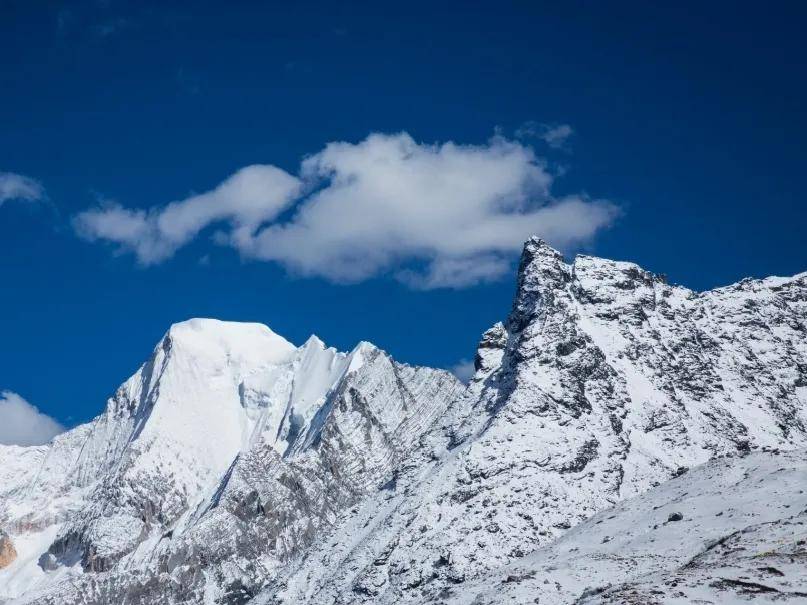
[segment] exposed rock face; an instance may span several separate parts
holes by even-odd
[[[17,559],[17,553],[12,542],[10,537],[4,532],[0,531],[0,569],[6,568]]]
[[[40,448],[0,448],[0,464],[10,481],[0,486],[0,523],[18,533],[40,532],[45,546],[31,584],[4,594],[0,571],[0,598],[22,596],[21,603],[98,605],[113,602],[165,603],[353,603],[496,602],[490,579],[556,544],[605,509],[684,480],[712,458],[741,461],[751,452],[807,448],[807,275],[748,281],[702,294],[678,287],[632,264],[580,256],[571,265],[539,239],[526,243],[511,314],[483,335],[475,360],[476,374],[467,389],[445,372],[402,365],[366,342],[347,355],[328,348],[314,337],[298,349],[263,326],[196,320],[172,327],[146,364],[116,392],[102,416]],[[676,504],[660,520],[672,529],[689,527],[691,512]],[[553,602],[574,602],[588,585],[578,574]],[[540,594],[514,591],[514,602],[532,602]],[[529,567],[513,571],[512,586],[521,585],[518,574],[539,573]],[[670,559],[653,572],[668,573],[680,560]],[[608,582],[632,583],[634,576],[614,574]]]

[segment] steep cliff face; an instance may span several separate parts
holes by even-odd
[[[430,433],[420,467],[399,478],[397,493],[377,495],[353,516],[265,595],[266,602],[327,602],[331,601],[416,602],[448,598],[474,577],[518,559],[552,541],[583,520],[625,498],[640,494],[714,457],[767,448],[794,448],[807,446],[804,368],[807,357],[807,275],[746,282],[701,294],[674,285],[632,264],[580,256],[570,265],[542,241],[533,238],[525,247],[513,309],[506,323],[495,326],[484,335],[477,356],[477,372],[467,396],[448,408],[447,421]]]
[[[598,535],[597,513],[609,509],[625,521],[601,524],[609,530],[654,518],[652,498],[679,498],[671,490],[689,476],[703,494],[722,463],[767,485],[784,503],[770,519],[786,527],[785,506],[801,507],[797,490],[782,487],[770,466],[777,452],[807,447],[807,275],[749,281],[701,294],[673,285],[633,264],[580,256],[570,263],[539,239],[525,244],[511,315],[483,334],[475,360],[476,373],[467,389],[446,372],[400,364],[367,342],[343,354],[312,338],[298,349],[264,326],[195,320],[173,326],[146,364],[114,394],[102,416],[40,448],[0,448],[0,523],[18,546],[19,559],[0,572],[0,602],[98,605],[111,602],[176,603],[352,603],[495,602],[500,593],[521,603],[549,597],[535,583],[512,580],[499,591],[490,588],[504,571],[558,583],[553,603],[575,602],[588,586],[616,601],[631,590],[646,595],[680,566],[689,541],[672,557],[625,542],[626,559],[657,558],[656,579],[640,587],[638,576],[610,568],[586,580],[585,570],[596,557],[616,557],[610,546],[574,562],[576,571],[555,581],[548,574],[559,554],[551,549],[583,531]],[[625,516],[625,502],[638,502],[645,518]],[[705,516],[692,535],[713,536]],[[749,456],[760,456],[756,468],[746,465]]]

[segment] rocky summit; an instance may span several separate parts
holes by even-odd
[[[99,605],[111,603],[165,604],[528,603],[714,603],[807,600],[807,466],[807,274],[752,280],[698,294],[632,264],[579,255],[571,264],[539,238],[525,244],[511,314],[481,336],[472,380],[465,386],[445,371],[406,365],[366,342],[343,354],[312,337],[298,348],[264,326],[195,319],[172,326],[145,364],[116,391],[98,418],[37,447],[0,447],[0,603]]]

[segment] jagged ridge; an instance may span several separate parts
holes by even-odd
[[[541,550],[601,510],[650,490],[715,457],[736,456],[760,449],[807,448],[807,276],[750,280],[699,295],[631,264],[581,256],[571,264],[539,239],[526,243],[510,317],[484,334],[476,356],[476,373],[467,391],[445,372],[401,365],[365,342],[348,355],[327,349],[315,338],[297,350],[267,329],[197,321],[173,327],[147,364],[120,388],[98,420],[58,438],[50,447],[0,452],[13,470],[0,520],[14,535],[37,535],[29,551],[48,550],[27,580],[9,585],[25,602],[98,604],[126,599],[148,603],[243,603],[259,594],[258,603],[284,603],[473,601],[487,578]],[[30,474],[23,456],[40,470]]]
[[[451,405],[446,421],[431,432],[421,465],[399,478],[397,494],[375,496],[263,595],[264,602],[422,602],[457,595],[462,603],[472,600],[462,586],[555,540],[573,526],[621,500],[640,494],[711,458],[766,447],[792,448],[805,447],[807,275],[749,281],[701,294],[673,285],[633,264],[579,256],[571,266],[540,239],[527,242],[520,266],[517,293],[509,319],[484,334],[477,357],[477,372],[467,396]]]

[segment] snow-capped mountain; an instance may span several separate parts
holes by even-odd
[[[97,420],[59,436],[51,445],[34,448],[2,447],[0,466],[9,479],[1,485],[0,523],[17,549],[16,561],[0,571],[0,599],[28,596],[50,602],[115,602],[141,594],[147,599],[235,598],[302,550],[338,512],[391,480],[394,469],[424,430],[464,388],[449,372],[400,365],[369,343],[361,343],[348,355],[327,347],[314,336],[298,349],[263,325],[194,320],[172,326],[145,365],[119,388]],[[174,572],[183,579],[164,589],[161,578]]]
[[[736,285],[701,294],[674,285],[632,264],[580,256],[570,265],[544,242],[533,238],[525,246],[514,305],[506,324],[496,326],[484,334],[477,358],[477,373],[466,396],[454,402],[441,425],[435,426],[428,437],[428,454],[399,479],[395,494],[375,494],[287,575],[266,591],[265,602],[423,602],[463,592],[464,583],[552,542],[573,526],[621,500],[640,494],[714,457],[765,447],[794,448],[807,446],[807,273],[788,279],[746,280]],[[359,546],[348,538],[364,532]]]
[[[701,294],[673,285],[633,264],[580,256],[570,264],[538,238],[526,243],[511,315],[482,335],[476,359],[476,373],[467,389],[444,371],[404,366],[366,342],[344,355],[313,338],[298,349],[263,326],[194,320],[173,326],[146,364],[116,392],[98,419],[36,448],[0,447],[0,524],[15,555],[0,573],[0,598],[22,603],[218,603],[499,602],[570,602],[599,598],[631,603],[629,594],[649,595],[701,550],[696,535],[708,541],[751,526],[714,521],[702,511],[687,516],[692,538],[677,548],[630,533],[658,517],[656,504],[688,490],[693,508],[699,495],[723,493],[727,506],[763,517],[784,533],[804,506],[792,480],[784,489],[774,471],[776,452],[807,448],[807,275],[748,281]],[[782,505],[763,514],[748,504],[749,494],[775,493]],[[591,561],[619,557],[646,563],[596,566]],[[805,478],[797,457],[789,456],[789,477]],[[734,494],[737,472],[754,488]],[[566,570],[553,580],[550,569],[558,559]],[[496,590],[501,577],[525,578]]]

